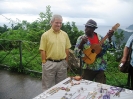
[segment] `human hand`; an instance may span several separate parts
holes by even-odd
[[[113,30],[109,30],[109,32],[107,34],[109,41],[111,41],[111,37],[113,36],[114,31]]]
[[[46,60],[42,60],[42,66],[44,66],[46,62]]]
[[[83,36],[82,39],[81,43],[84,44],[88,41],[88,37],[87,36]]]
[[[46,62],[46,60],[42,60],[42,64],[45,64]]]
[[[112,37],[114,32],[113,30],[109,30],[108,34],[107,32],[108,37]]]
[[[46,65],[44,64],[47,62],[42,62],[42,67]]]
[[[124,63],[126,62],[126,57],[122,57],[121,61],[119,62]]]

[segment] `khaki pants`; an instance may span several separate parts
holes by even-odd
[[[106,77],[104,73],[104,71],[95,71],[87,69],[84,69],[83,73],[84,71],[83,75],[83,79],[94,81],[105,84],[106,82]]]
[[[47,90],[48,89],[54,85],[58,83],[67,78],[67,69],[68,65],[66,61],[67,60],[62,60],[61,62],[57,62],[49,61],[49,60],[44,64],[42,66],[42,85],[43,91]]]

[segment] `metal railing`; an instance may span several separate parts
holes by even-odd
[[[39,46],[39,43],[37,42],[22,41],[20,40],[0,40],[0,65],[3,66],[9,67],[11,69],[16,69],[20,72],[26,71],[26,70],[38,73],[41,73],[41,63],[39,49],[38,50]]]
[[[41,75],[42,73],[41,59],[39,49],[39,42],[22,41],[20,40],[0,40],[0,66],[4,66],[10,68],[12,70],[16,70],[20,72],[26,72],[26,73],[28,72]],[[113,73],[109,71],[111,70],[107,71],[106,70],[106,75],[108,75],[107,81],[110,82],[114,82],[118,83],[119,86],[121,81],[126,83],[124,79],[122,78],[126,78],[127,75],[125,74],[121,74],[117,72],[115,72],[119,75],[113,74],[111,74]],[[77,64],[77,61],[72,59],[75,56],[71,55],[72,57],[68,58],[72,61],[69,61],[71,65],[70,68],[71,66]],[[113,67],[112,69],[114,70]],[[72,73],[72,68],[71,71]],[[79,72],[81,72],[80,70]],[[74,63],[75,61],[75,64]],[[81,71],[81,68],[80,69]],[[118,79],[119,78],[121,79]]]

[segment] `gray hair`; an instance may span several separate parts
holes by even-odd
[[[64,20],[63,19],[61,15],[56,14],[54,15],[53,15],[50,21],[50,23],[54,21],[55,17],[56,18]]]

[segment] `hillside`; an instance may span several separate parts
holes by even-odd
[[[131,25],[125,29],[133,30],[133,24]]]
[[[116,30],[118,31],[119,34],[121,31],[125,31],[123,32],[124,34],[124,38],[123,43],[126,43],[131,34],[133,34],[133,31],[129,31],[121,29]],[[114,37],[113,38],[114,40]]]

